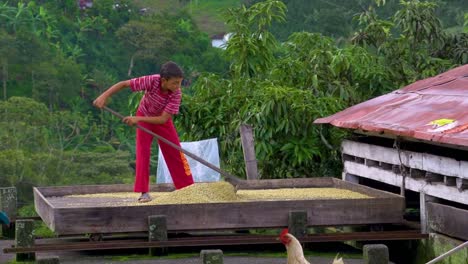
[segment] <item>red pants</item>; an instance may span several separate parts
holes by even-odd
[[[137,128],[136,137],[136,176],[134,188],[134,192],[149,192],[149,179],[150,161],[151,147],[153,139],[153,136],[142,130]],[[176,189],[179,189],[190,185],[194,183],[189,165],[183,153],[158,139],[159,148],[160,147],[172,179]],[[144,122],[138,122],[138,125],[150,130],[151,131],[177,145],[180,146],[180,142],[171,118],[164,124],[152,124]],[[144,115],[137,111],[137,116],[142,116]]]

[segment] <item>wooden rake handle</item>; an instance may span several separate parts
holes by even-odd
[[[219,168],[213,164],[194,154],[184,149],[163,137],[157,134],[146,128],[136,124],[136,127],[157,138],[172,147],[180,151],[188,156],[204,165],[209,168],[219,173],[224,176],[226,181],[235,186],[241,183],[243,180]],[[122,120],[124,117],[123,115],[117,112],[106,106],[102,108]]]

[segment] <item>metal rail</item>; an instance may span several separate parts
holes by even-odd
[[[276,236],[268,235],[234,235],[232,236],[210,236],[198,237],[176,238],[165,241],[152,241],[136,240],[114,241],[92,242],[64,242],[52,244],[45,243],[36,245],[32,247],[12,247],[3,249],[3,253],[23,253],[53,251],[72,251],[95,250],[124,249],[171,247],[215,246],[268,244],[276,244],[280,243]],[[421,233],[417,230],[409,231],[392,231],[370,232],[354,232],[346,233],[326,234],[310,235],[298,239],[302,242],[338,242],[355,240],[356,241],[387,240],[405,240],[422,239],[427,238],[427,235]]]
[[[427,264],[431,264],[436,263],[445,258],[449,256],[466,247],[468,247],[468,241],[467,241],[462,244],[443,254],[434,259],[429,262],[425,263]]]

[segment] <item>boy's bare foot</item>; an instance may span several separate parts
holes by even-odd
[[[152,197],[148,194],[150,193],[142,193],[140,197],[139,199],[138,197],[138,202],[140,203],[144,203],[152,201]]]

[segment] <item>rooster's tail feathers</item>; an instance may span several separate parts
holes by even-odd
[[[338,258],[338,254],[337,254],[334,259],[332,264],[344,264],[343,259],[341,258],[342,257]]]

